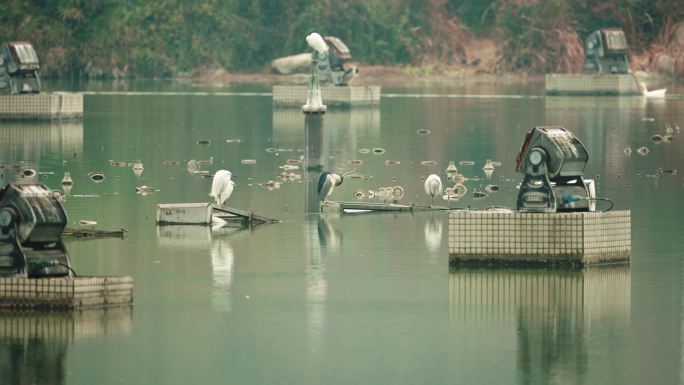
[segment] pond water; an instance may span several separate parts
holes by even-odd
[[[354,192],[393,186],[404,187],[403,203],[429,204],[422,179],[435,172],[443,176],[450,160],[467,178],[468,195],[458,201],[439,203],[456,207],[514,206],[520,176],[514,172],[514,160],[526,132],[535,125],[561,125],[576,133],[591,155],[584,175],[596,179],[598,196],[614,199],[616,209],[632,209],[632,265],[586,269],[449,269],[447,212],[349,215],[308,213],[307,190],[314,188],[319,173],[279,168],[305,152],[304,116],[296,109],[273,109],[269,86],[206,89],[163,83],[140,83],[119,86],[86,84],[85,119],[78,123],[0,123],[0,162],[25,161],[39,171],[38,180],[58,190],[64,172],[69,172],[75,182],[64,203],[72,227],[80,220],[96,220],[100,229],[127,228],[128,238],[67,242],[73,267],[81,275],[130,275],[135,279],[134,307],[73,313],[0,314],[0,382],[15,384],[214,384],[366,384],[521,383],[675,384],[684,382],[684,203],[684,138],[677,128],[684,125],[684,98],[674,95],[658,101],[635,97],[544,97],[541,83],[514,86],[485,84],[431,88],[385,88],[379,108],[330,109],[324,117],[319,160],[327,170],[353,171],[367,178],[345,179],[330,199],[355,201]],[[279,223],[240,231],[189,226],[157,227],[155,221],[157,203],[209,202],[210,177],[188,171],[189,160],[202,160],[199,171],[231,170],[237,177],[235,191],[226,204],[283,220]],[[286,170],[302,177],[272,189],[261,186]],[[665,133],[668,126],[673,128],[673,142],[654,144],[652,135]],[[482,169],[487,158],[500,163],[489,180]],[[501,187],[483,198],[472,197],[490,183]],[[148,185],[158,190],[141,196],[134,187]],[[97,184],[88,177],[91,172],[103,172],[105,180]],[[137,175],[131,166],[139,160],[145,168]],[[649,149],[647,156],[637,153],[642,145]],[[7,183],[12,176],[5,172],[0,182]]]

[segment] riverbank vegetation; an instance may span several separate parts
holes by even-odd
[[[676,37],[677,23],[684,21],[684,9],[678,0],[459,0],[348,0],[344,1],[262,0],[149,1],[145,0],[6,0],[0,15],[0,41],[25,40],[32,42],[40,56],[45,76],[76,77],[152,77],[192,75],[207,69],[222,69],[229,72],[266,72],[271,59],[306,51],[304,37],[312,31],[338,36],[349,46],[356,61],[371,65],[430,67],[476,67],[483,73],[522,72],[534,74],[577,71],[581,66],[583,56],[582,39],[594,30],[604,27],[619,27],[625,31],[633,54],[641,57],[638,65],[647,70],[654,66],[657,53],[678,54],[671,43]],[[493,60],[482,61],[481,48],[488,45],[493,47]]]

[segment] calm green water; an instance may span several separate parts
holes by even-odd
[[[664,133],[666,124],[684,126],[684,98],[647,101],[641,98],[544,98],[540,85],[444,87],[429,89],[383,89],[382,104],[376,109],[331,110],[326,114],[320,161],[329,169],[354,169],[368,179],[348,179],[333,193],[333,200],[353,200],[354,191],[399,185],[405,188],[404,202],[429,203],[420,179],[432,173],[443,174],[449,160],[473,160],[475,165],[458,167],[469,179],[467,197],[451,204],[455,207],[513,206],[520,177],[514,173],[514,159],[526,133],[533,125],[560,124],[576,133],[589,150],[590,160],[584,174],[598,181],[598,195],[613,198],[617,209],[632,209],[632,266],[579,270],[449,270],[447,213],[369,215],[307,214],[306,190],[319,175],[295,169],[302,179],[270,190],[259,185],[277,179],[286,160],[299,158],[305,149],[304,118],[297,110],[273,110],[268,87],[205,89],[161,83],[85,85],[89,91],[150,91],[154,94],[86,95],[84,122],[75,124],[1,123],[0,161],[28,161],[41,173],[39,180],[56,189],[65,171],[71,172],[75,185],[64,203],[73,227],[82,219],[95,220],[101,228],[128,228],[129,238],[68,242],[73,267],[82,275],[132,275],[135,280],[135,305],[130,309],[62,314],[0,316],[0,382],[12,384],[417,384],[472,383],[533,384],[674,384],[684,382],[684,278],[683,248],[684,137],[675,132],[673,143],[654,144],[651,135]],[[207,201],[211,180],[185,169],[190,159],[214,161],[201,170],[229,169],[240,179],[228,204],[281,219],[285,222],[243,231],[182,226],[157,228],[154,219],[157,203]],[[472,192],[493,183],[502,188],[483,199],[472,199]],[[110,161],[133,162],[139,159],[145,166],[140,176],[129,167],[111,166]],[[482,169],[486,159],[503,162],[488,181]],[[106,181],[96,184],[87,175],[94,170],[104,172]],[[134,190],[144,184],[160,190],[142,197]],[[359,149],[384,148],[384,154],[362,154]],[[659,173],[659,168],[680,170],[676,176]],[[645,157],[636,152],[642,145],[651,149]],[[256,164],[241,164],[242,159],[256,159]],[[352,159],[363,160],[363,165],[349,165]],[[420,164],[431,159],[437,166]],[[192,94],[207,91],[221,95]]]

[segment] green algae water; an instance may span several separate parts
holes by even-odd
[[[307,191],[315,187],[319,173],[288,167],[306,153],[304,117],[298,109],[273,109],[268,86],[208,90],[161,83],[129,83],[125,88],[99,84],[85,85],[85,121],[56,123],[0,123],[0,161],[8,163],[26,162],[39,172],[36,180],[58,190],[65,171],[75,181],[64,202],[71,227],[81,220],[95,220],[99,229],[127,228],[128,237],[66,242],[74,269],[82,275],[130,275],[135,279],[134,307],[61,313],[0,313],[0,383],[17,384],[446,384],[537,384],[560,383],[613,384],[675,384],[684,382],[684,218],[684,138],[677,127],[684,126],[684,99],[676,95],[655,101],[637,97],[544,97],[537,83],[530,86],[473,85],[458,87],[385,89],[378,108],[329,109],[317,147],[324,169],[356,173],[333,191],[332,200],[355,200],[354,193],[401,185],[405,191],[400,203],[430,203],[423,190],[423,179],[434,172],[443,176],[450,160],[468,180],[465,198],[440,204],[460,207],[514,206],[520,175],[514,173],[514,160],[526,132],[535,125],[562,125],[575,133],[588,149],[590,159],[584,175],[597,181],[597,195],[614,199],[616,209],[632,209],[632,265],[583,269],[449,269],[447,212],[342,215],[310,213]],[[238,179],[227,204],[284,221],[245,230],[196,226],[155,226],[158,203],[207,202],[213,172],[228,168]],[[487,159],[501,163],[489,177],[482,169]],[[673,141],[654,143],[651,136],[671,132]],[[472,197],[492,184],[500,187],[483,198]],[[103,172],[105,180],[97,184],[88,177],[90,172]],[[144,185],[156,190],[141,196],[135,188]],[[144,165],[142,172],[132,170],[136,160]],[[4,171],[3,185],[13,177]]]

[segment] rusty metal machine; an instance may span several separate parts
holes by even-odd
[[[584,72],[608,73],[613,74],[626,74],[630,73],[628,58],[628,47],[625,35],[622,29],[612,29],[606,28],[595,31],[588,36],[585,41],[585,58],[583,68]]]
[[[49,277],[72,276],[73,271],[71,267],[67,251],[62,240],[62,234],[67,223],[67,216],[61,204],[54,196],[51,190],[41,184],[31,184],[13,183],[0,190],[0,276],[39,277]]]
[[[332,84],[338,86],[345,86],[358,72],[357,68],[348,65],[352,58],[349,48],[339,38],[332,36],[326,36],[323,38],[329,49],[326,53],[319,54],[319,60],[318,65],[321,83]]]
[[[517,199],[517,210],[525,212],[589,211],[593,211],[594,187],[592,181],[585,181],[581,175],[588,161],[588,154],[583,144],[568,130],[559,126],[548,126],[546,127],[535,127],[527,133],[521,149],[516,159],[516,171],[524,175]]]
[[[32,45],[27,42],[20,41],[4,43],[0,47],[0,93],[20,94],[23,93],[39,93],[41,90],[41,85],[38,73],[40,68],[40,64],[36,53]]]

